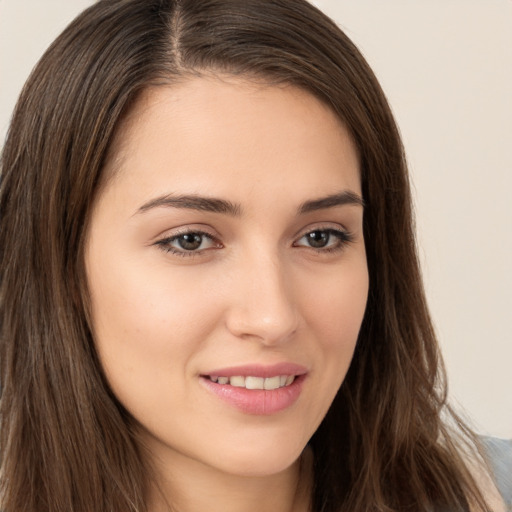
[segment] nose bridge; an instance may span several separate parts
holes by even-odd
[[[298,318],[291,279],[291,272],[277,252],[259,250],[249,256],[242,258],[234,276],[234,292],[231,296],[231,302],[228,315],[228,329],[238,337],[254,337],[266,344],[274,344],[286,341],[297,328]]]

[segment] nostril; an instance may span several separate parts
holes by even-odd
[[[289,282],[283,262],[278,259],[278,254],[271,258],[268,251],[248,255],[243,265],[232,284],[233,298],[226,311],[226,324],[229,331],[238,338],[247,340],[256,339],[267,344],[274,344],[283,342],[289,339],[297,329],[299,316],[296,306],[296,300]]]

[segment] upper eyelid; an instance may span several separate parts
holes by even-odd
[[[163,231],[153,238],[153,243],[163,240],[167,240],[175,238],[184,235],[192,233],[196,233],[204,235],[210,237],[211,239],[218,240],[220,239],[219,235],[213,229],[203,225],[197,224],[199,225],[192,226],[186,225],[178,227],[167,229]]]
[[[350,230],[338,222],[332,222],[326,221],[324,222],[314,223],[307,226],[301,229],[295,234],[294,239],[299,239],[304,236],[314,231],[326,231],[330,230],[335,231],[344,232],[348,233]]]
[[[189,226],[186,225],[170,229],[164,231],[153,240],[156,242],[166,240],[173,239],[186,234],[195,233],[206,236],[216,241],[220,241],[222,237],[215,232],[217,231],[207,226],[199,225],[195,226],[193,225]],[[338,222],[332,221],[325,221],[323,222],[313,223],[296,231],[292,238],[296,240],[313,231],[322,230],[330,230],[343,232],[347,232],[351,231]]]
[[[296,244],[306,236],[311,233],[318,231],[329,232],[338,238],[342,242],[347,242],[353,240],[353,233],[343,228],[342,229],[338,228],[326,228],[315,228],[305,231],[302,235],[295,238],[294,244]]]
[[[196,229],[190,230],[184,230],[180,232],[175,233],[164,236],[156,240],[156,244],[160,243],[173,241],[185,235],[190,234],[196,234],[200,235],[209,239],[214,243],[221,243],[219,238],[212,234],[205,231]]]
[[[176,231],[165,236],[163,236],[163,238],[168,239],[178,238],[178,237],[189,234],[198,234],[209,237],[210,238],[215,238],[215,235],[214,235],[206,230],[202,229],[181,229],[183,230]]]
[[[173,255],[177,257],[179,256],[188,258],[199,257],[206,251],[210,250],[212,247],[196,250],[188,250],[172,246],[171,243],[180,237],[189,234],[198,234],[209,239],[213,246],[222,244],[219,239],[208,233],[200,230],[192,230],[184,230],[180,232],[158,238],[152,245],[158,247],[165,252]]]
[[[199,225],[198,227],[192,226],[184,226],[166,230],[156,237],[156,239],[169,239],[181,236],[182,235],[192,233],[198,233],[209,237],[213,239],[217,239],[222,238],[218,235],[213,233],[215,230],[205,227]],[[349,230],[338,222],[334,222],[326,221],[327,222],[314,223],[298,230],[292,238],[301,237],[310,232],[318,230],[326,230],[349,231]]]
[[[317,228],[308,229],[300,233],[302,233],[297,238],[299,239],[311,233],[318,231],[335,232],[342,233],[346,233],[350,232],[346,229],[341,227],[315,227]]]

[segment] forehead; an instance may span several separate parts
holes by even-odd
[[[106,173],[115,173],[117,180],[127,176],[142,187],[149,181],[154,182],[154,188],[186,187],[188,192],[203,192],[204,188],[213,189],[219,194],[232,193],[235,186],[239,192],[247,189],[247,184],[266,181],[288,187],[292,176],[297,186],[303,181],[318,189],[322,181],[339,181],[338,188],[349,188],[360,191],[358,155],[348,131],[330,108],[308,92],[290,85],[277,86],[238,78],[219,76],[195,78],[174,85],[152,87],[143,92],[121,124],[113,144]],[[312,195],[322,195],[324,190],[311,190]]]

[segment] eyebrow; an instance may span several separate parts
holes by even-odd
[[[298,210],[300,214],[303,214],[319,210],[346,205],[357,205],[364,208],[365,204],[361,196],[351,191],[344,191],[339,193],[316,199],[304,202],[300,205]]]
[[[188,209],[217,213],[226,214],[233,216],[239,216],[241,212],[241,206],[223,199],[212,198],[196,195],[177,195],[167,194],[151,200],[141,206],[136,213],[142,213],[154,208],[161,207],[168,207]]]
[[[193,194],[189,195],[179,195],[167,194],[153,199],[145,203],[138,209],[136,213],[143,213],[149,210],[160,207],[164,207],[188,209],[231,215],[232,216],[240,216],[242,210],[241,205],[227,200],[202,196]],[[345,191],[334,194],[321,198],[310,200],[301,204],[298,209],[298,214],[304,214],[319,210],[331,208],[346,205],[358,205],[364,207],[364,200],[357,194],[351,191]]]

